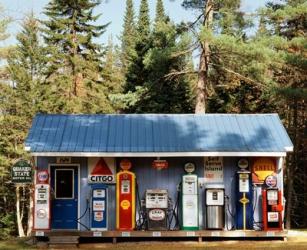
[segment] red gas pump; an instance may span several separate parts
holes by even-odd
[[[135,174],[128,170],[131,168],[131,162],[128,160],[121,160],[120,166],[122,170],[116,176],[117,183],[116,184],[116,230],[133,230],[135,227]]]
[[[265,231],[276,230],[282,230],[283,228],[283,222],[282,213],[283,209],[282,200],[282,195],[281,191],[277,188],[276,189],[277,180],[275,176],[268,176],[265,181],[267,187],[262,190],[262,203],[263,225],[263,230]]]

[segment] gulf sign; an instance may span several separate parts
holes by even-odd
[[[115,178],[116,173],[115,168],[115,158],[105,157],[106,158],[91,157],[93,158],[88,158],[88,182],[91,183],[102,183],[106,184],[115,183],[116,181],[116,176]]]

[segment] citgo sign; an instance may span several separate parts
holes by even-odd
[[[115,159],[113,158],[89,158],[88,161],[88,182],[91,183],[106,183],[104,184],[110,183],[114,183],[116,182],[115,177]]]

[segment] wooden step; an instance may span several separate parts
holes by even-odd
[[[49,236],[49,245],[63,244],[67,245],[65,244],[70,244],[75,245],[79,244],[79,236]]]

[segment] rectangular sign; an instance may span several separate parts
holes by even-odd
[[[11,179],[13,183],[32,183],[32,178],[33,174],[32,167],[29,162],[28,162],[25,160],[20,160],[14,164],[11,169]]]
[[[130,232],[126,231],[125,231],[123,232],[122,233],[122,237],[130,237],[131,236]]]
[[[71,162],[71,157],[56,157],[56,163],[59,164],[70,164]]]
[[[105,201],[103,200],[94,200],[93,203],[93,211],[104,211],[105,209]]]
[[[152,232],[152,236],[155,237],[161,237],[161,232],[157,231],[153,231],[155,232]]]
[[[279,213],[277,212],[268,212],[267,216],[268,218],[268,222],[279,222]]]
[[[223,183],[223,158],[221,157],[205,157],[204,168],[204,175],[205,183]]]
[[[115,158],[106,157],[104,158],[95,157],[91,157],[89,158],[88,159],[88,182],[91,183],[104,183],[106,184],[111,183],[115,183],[116,181],[115,174],[116,176]]]
[[[102,232],[96,231],[94,231],[93,234],[94,237],[102,237]]]

